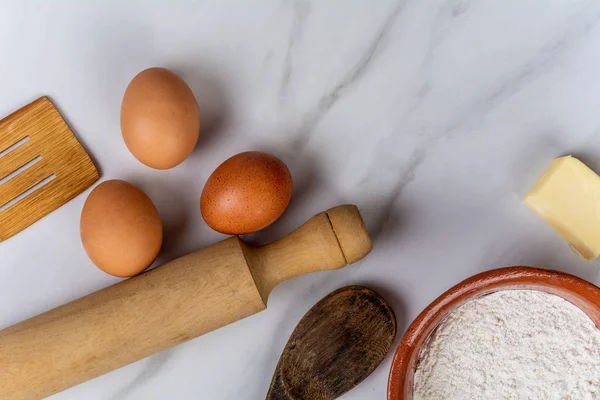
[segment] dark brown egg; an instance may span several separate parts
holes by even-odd
[[[203,190],[200,203],[202,216],[208,225],[218,232],[235,235],[251,233],[264,228],[278,219],[288,206],[292,192],[292,178],[288,168],[279,158],[263,152],[253,151],[238,154],[223,162],[210,176]]]

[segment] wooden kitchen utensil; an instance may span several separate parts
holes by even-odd
[[[67,202],[92,185],[99,177],[98,172],[90,158],[49,99],[42,97],[0,121],[0,242],[9,238],[29,226]]]
[[[372,290],[361,286],[349,286],[337,290],[325,297],[309,310],[301,320],[290,337],[276,368],[268,395],[266,400],[331,400],[339,397],[357,385],[373,372],[382,361],[391,348],[396,332],[396,319],[393,311],[383,298]]]
[[[191,254],[0,331],[0,400],[28,400],[42,398],[243,318],[265,309],[269,293],[280,282],[305,273],[336,269],[359,260],[370,252],[372,245],[357,207],[345,204],[316,215],[295,231],[275,242],[262,246],[253,246],[233,237]]]

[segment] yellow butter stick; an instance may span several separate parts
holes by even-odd
[[[580,160],[570,156],[564,156],[554,160],[523,200],[526,205],[542,218],[566,240],[577,254],[587,261],[595,259],[600,254],[600,177]]]

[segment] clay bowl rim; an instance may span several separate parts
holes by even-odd
[[[600,289],[591,283],[575,276],[562,272],[534,267],[517,266],[501,268],[477,274],[459,283],[441,295],[422,311],[411,324],[405,333],[394,355],[388,381],[388,400],[412,400],[413,374],[421,346],[438,325],[448,314],[468,301],[489,294],[503,290],[525,289],[538,290],[557,295],[577,306],[589,316],[598,328],[600,328]]]

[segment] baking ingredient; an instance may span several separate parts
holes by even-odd
[[[263,152],[251,151],[238,154],[223,162],[211,175],[206,183],[201,196],[201,212],[204,219],[209,226],[222,233],[238,235],[250,233],[264,228],[272,223],[280,217],[288,206],[292,192],[292,178],[289,170],[285,164],[275,156]]]
[[[440,324],[427,340],[420,354],[414,377],[413,400],[519,399],[578,400],[600,398],[600,331],[583,311],[560,297],[539,291],[529,290],[507,290],[494,293],[468,302],[452,312]]]
[[[134,77],[125,92],[122,103],[121,112],[121,129],[124,140],[128,148],[137,159],[146,165],[158,169],[168,169],[174,167],[182,162],[191,154],[198,140],[200,125],[200,116],[198,104],[191,89],[181,78],[168,69],[155,67],[144,70]]]
[[[120,277],[128,277],[138,274],[150,266],[157,256],[161,247],[163,234],[161,221],[157,210],[151,200],[142,190],[130,183],[120,180],[109,180],[98,185],[90,194],[85,203],[82,211],[80,225],[82,242],[86,252],[94,264],[107,273]]]
[[[554,160],[524,199],[525,204],[542,218],[561,235],[564,239],[568,241],[574,251],[584,259],[589,261],[594,259],[600,254],[600,177],[583,163],[579,160],[570,156],[565,156]]]

